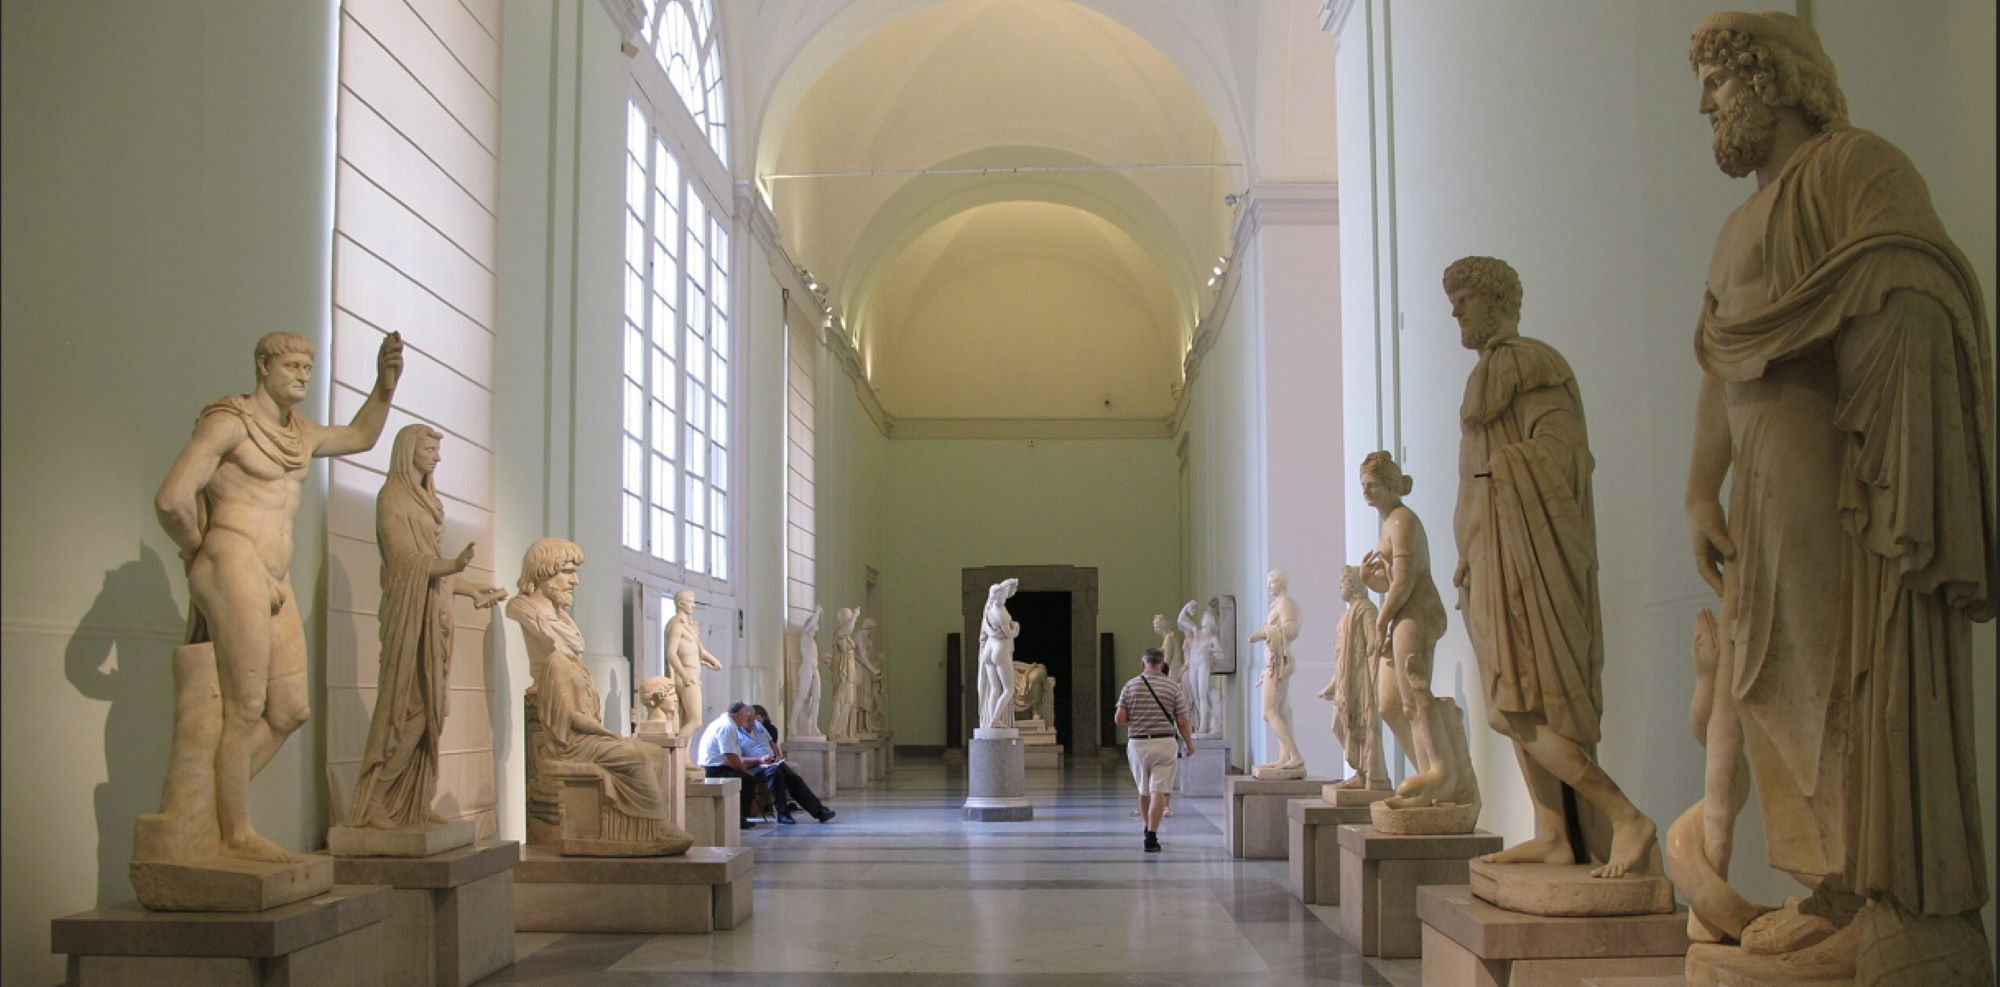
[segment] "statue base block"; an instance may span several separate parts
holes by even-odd
[[[342,857],[335,861],[336,877],[344,884],[380,884],[392,887],[383,927],[382,962],[387,983],[463,987],[515,963],[513,870],[520,857],[520,844],[506,840],[456,848],[425,858],[391,857]]]
[[[787,740],[783,743],[784,756],[803,781],[823,800],[831,799],[837,794],[838,788],[835,760],[836,743],[823,738],[799,738]]]
[[[866,787],[870,779],[873,749],[864,742],[857,740],[841,740],[838,744],[835,754],[837,788],[861,789]]]
[[[1314,797],[1287,800],[1288,846],[1288,886],[1305,904],[1336,905],[1340,904],[1340,855],[1338,845],[1338,826],[1366,823],[1370,820],[1366,807],[1336,807]]]
[[[564,857],[542,848],[528,847],[515,871],[514,928],[522,932],[612,933],[708,933],[736,928],[751,917],[753,851],[742,848],[696,847],[683,856],[621,859]]]
[[[1402,835],[1459,835],[1473,833],[1481,807],[1473,803],[1393,808],[1384,801],[1376,801],[1370,805],[1372,825],[1383,834]]]
[[[1307,772],[1303,765],[1293,766],[1257,765],[1251,769],[1251,776],[1259,780],[1288,781],[1303,779]]]
[[[1602,983],[1624,983],[1619,978],[1678,977],[1688,948],[1685,911],[1633,916],[1553,917],[1524,914],[1496,907],[1474,896],[1472,887],[1427,886],[1417,890],[1417,910],[1422,923],[1422,982],[1429,987],[1523,987],[1550,984],[1575,984],[1590,979]]]
[[[473,821],[460,819],[391,829],[368,827],[334,826],[328,831],[328,852],[335,857],[428,857],[474,843],[475,827]],[[384,882],[342,881],[345,883],[390,883]]]
[[[704,777],[690,783],[686,795],[686,829],[696,847],[736,848],[741,846],[741,804],[742,778],[708,778]]]
[[[1181,759],[1177,773],[1176,794],[1183,796],[1217,797],[1224,794],[1224,780],[1228,774],[1231,745],[1225,737],[1194,737],[1193,741],[1195,750],[1193,755]]]
[[[686,830],[686,791],[688,783],[688,738],[666,732],[666,724],[641,721],[635,736],[641,741],[661,749],[663,753],[658,773],[662,796],[668,808],[668,818],[678,828]]]
[[[1371,825],[1339,825],[1341,895],[1338,934],[1364,956],[1411,957],[1422,955],[1424,939],[1416,907],[1420,887],[1437,884],[1464,885],[1467,880],[1469,859],[1502,849],[1502,839],[1495,834],[1411,835],[1384,834]]]
[[[969,821],[982,822],[1026,821],[1033,818],[1033,806],[1025,796],[1025,747],[1016,730],[979,728],[970,743],[969,752],[968,797],[963,806],[963,818]]]
[[[131,901],[55,919],[51,924],[52,951],[68,956],[67,984],[80,985],[177,984],[281,984],[308,987],[384,984],[383,921],[388,909],[389,888],[341,885],[307,900],[256,913],[197,914],[152,912]]]
[[[262,912],[324,894],[334,886],[334,865],[331,856],[313,854],[296,863],[274,863],[213,856],[183,861],[134,861],[130,866],[130,878],[141,905],[157,911],[206,912]]]
[[[1065,749],[1061,746],[1031,745],[1024,744],[1024,766],[1030,770],[1060,770],[1064,764]]]
[[[1327,779],[1268,780],[1233,774],[1224,778],[1224,795],[1228,803],[1224,818],[1224,841],[1232,857],[1247,859],[1286,859],[1289,853],[1287,804],[1294,799],[1318,796]]]
[[[1322,800],[1329,805],[1344,807],[1359,807],[1364,808],[1374,803],[1395,796],[1395,791],[1384,789],[1364,789],[1342,788],[1335,784],[1322,787]]]
[[[1591,877],[1592,864],[1499,864],[1474,861],[1468,866],[1473,895],[1506,910],[1540,916],[1611,916],[1660,914],[1674,911],[1675,895],[1669,879],[1657,873],[1613,878]]]

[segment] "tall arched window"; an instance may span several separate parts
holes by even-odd
[[[646,16],[641,33],[677,94],[720,158],[727,162],[726,101],[723,83],[722,56],[717,34],[713,0],[645,0]]]

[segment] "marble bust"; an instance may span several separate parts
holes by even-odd
[[[824,739],[825,735],[819,722],[821,679],[819,669],[820,659],[817,636],[822,609],[816,605],[808,611],[797,632],[797,657],[792,685],[792,700],[787,730],[793,739]]]
[[[643,723],[664,725],[664,729],[670,730],[678,726],[677,692],[672,677],[661,675],[647,677],[641,682],[639,694],[642,707],[645,711]]]
[[[311,459],[367,452],[380,438],[403,367],[402,340],[391,332],[378,349],[376,382],[348,426],[322,426],[307,420],[297,407],[306,396],[315,357],[311,342],[293,333],[273,332],[257,341],[253,358],[257,386],[248,394],[225,397],[207,406],[154,498],[158,522],[181,551],[192,601],[187,644],[176,650],[174,731],[160,810],[136,821],[132,876],[142,904],[152,908],[187,908],[194,899],[151,863],[200,868],[200,861],[217,858],[293,866],[303,859],[257,833],[251,821],[249,783],[309,715],[306,635],[290,578],[292,528]]]
[[[1378,610],[1369,597],[1358,567],[1348,566],[1341,571],[1340,590],[1347,607],[1341,619],[1336,638],[1335,669],[1333,677],[1318,696],[1333,702],[1332,729],[1350,769],[1350,775],[1334,787],[1348,791],[1387,791],[1391,786],[1380,739],[1381,723],[1377,699],[1381,636],[1378,626]]]
[[[978,690],[980,710],[980,727],[984,729],[1014,729],[1014,704],[1013,645],[1021,629],[1006,609],[1006,602],[1018,589],[1018,579],[1008,579],[992,585],[982,613],[978,657]]]
[[[1851,126],[1833,63],[1812,27],[1790,14],[1726,13],[1700,20],[1690,50],[1700,112],[1711,119],[1715,162],[1729,177],[1755,177],[1755,188],[1722,225],[1711,260],[1693,340],[1702,373],[1685,499],[1698,571],[1722,599],[1707,735],[1712,769],[1740,749],[1759,801],[1769,865],[1796,877],[1809,892],[1764,915],[1727,885],[1737,773],[1711,770],[1703,799],[1669,829],[1673,875],[1692,905],[1695,936],[1741,946],[1696,945],[1688,965],[1750,978],[1779,972],[1861,983],[1990,983],[1993,975],[1979,911],[1989,898],[1977,800],[1972,681],[1971,622],[1992,620],[1996,601],[1991,335],[1975,271],[1949,237],[1911,160],[1881,137]]]
[[[1299,608],[1289,593],[1287,575],[1281,570],[1272,570],[1266,578],[1271,601],[1264,624],[1249,637],[1250,642],[1265,642],[1267,659],[1259,680],[1262,717],[1278,750],[1272,760],[1253,766],[1252,776],[1259,779],[1297,779],[1305,777],[1305,764],[1296,742],[1290,718],[1289,680],[1294,668],[1291,646],[1299,631]]]
[[[1215,613],[1211,610],[1203,610],[1198,601],[1187,602],[1178,614],[1176,622],[1183,635],[1186,672],[1183,678],[1184,694],[1189,710],[1189,719],[1193,737],[1212,738],[1223,735],[1221,702],[1215,693],[1212,677],[1218,645]],[[1198,609],[1202,611],[1198,624],[1195,616]]]
[[[584,778],[595,796],[599,830],[583,840],[572,837],[573,816],[564,797],[561,846],[564,854],[598,856],[658,856],[685,853],[693,839],[673,823],[659,779],[666,749],[612,732],[601,722],[601,700],[591,674],[581,662],[585,638],[569,612],[584,554],[573,542],[548,536],[533,543],[524,555],[517,596],[507,604],[506,615],[519,626],[528,649],[532,679],[530,701],[535,717],[529,728],[530,788],[553,779]]]
[[[1481,859],[1490,863],[1574,864],[1573,837],[1599,862],[1591,875],[1609,879],[1640,871],[1659,876],[1654,823],[1634,806],[1595,758],[1603,709],[1604,646],[1597,580],[1597,551],[1591,476],[1593,469],[1579,384],[1566,360],[1551,345],[1519,334],[1523,291],[1517,272],[1502,259],[1474,256],[1454,261],[1443,274],[1443,287],[1460,328],[1460,343],[1479,354],[1461,403],[1460,475],[1453,529],[1460,558],[1453,576],[1485,690],[1490,725],[1513,742],[1534,804],[1535,831],[1531,839]],[[1563,797],[1566,785],[1611,828],[1608,846],[1591,820],[1572,833]]]
[[[505,590],[463,577],[475,550],[469,543],[454,557],[441,556],[444,510],[434,483],[434,471],[441,459],[442,433],[418,423],[401,428],[393,442],[388,476],[377,499],[376,535],[382,561],[379,624],[380,658],[377,692],[359,775],[347,813],[347,826],[389,829],[425,826],[447,821],[432,810],[453,655],[453,597],[466,597],[475,607],[490,608],[507,596]]]

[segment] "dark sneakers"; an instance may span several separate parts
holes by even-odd
[[[836,816],[836,810],[829,807],[824,809],[823,813],[817,817],[818,822],[823,823],[831,821]]]
[[[792,825],[796,824],[796,820],[790,812],[781,813],[776,816],[776,821],[782,825]]]
[[[1161,851],[1162,847],[1158,839],[1156,831],[1148,830],[1145,833],[1143,851],[1149,853]]]

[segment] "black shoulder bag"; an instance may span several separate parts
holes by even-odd
[[[1138,677],[1160,709],[1169,726],[1175,731],[1173,735],[1175,741],[1177,758],[1186,756],[1186,751],[1180,736],[1176,719],[1159,698],[1144,673]]]

